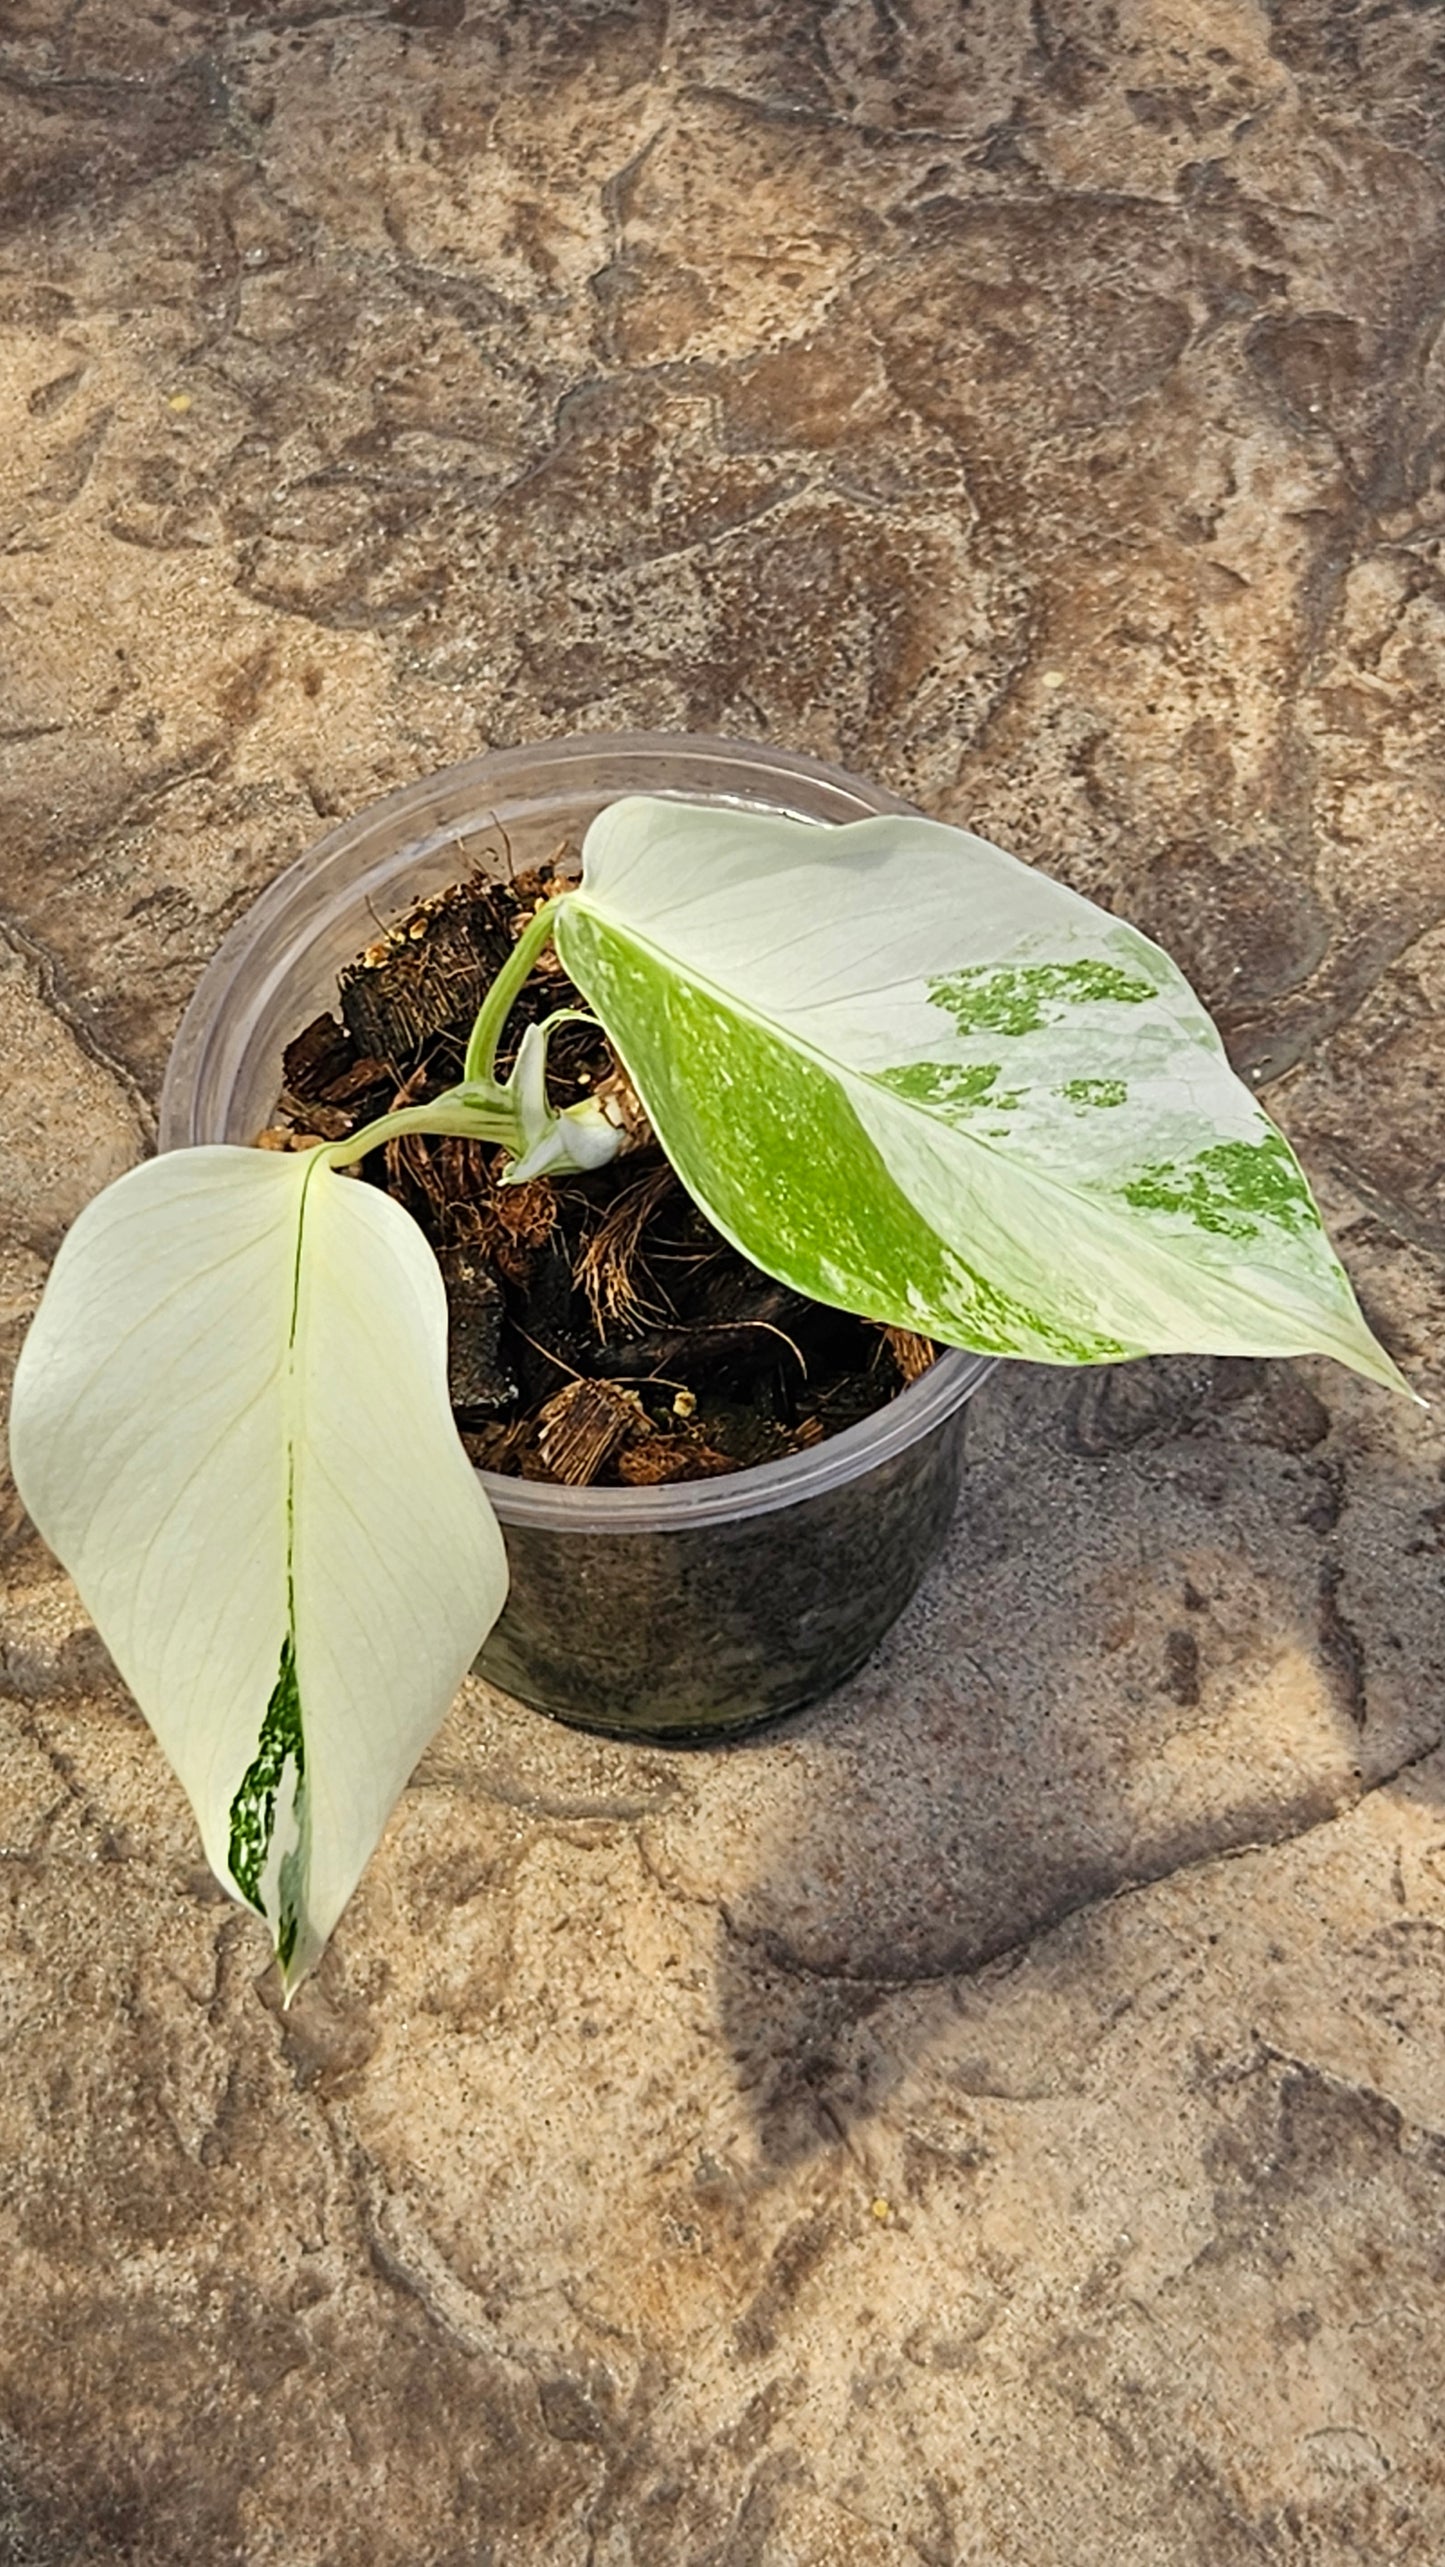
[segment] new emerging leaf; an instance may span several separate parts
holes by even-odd
[[[1328,1353],[1379,1383],[1408,1388],[1364,1322],[1290,1146],[1230,1069],[1214,1026],[1170,958],[1135,930],[985,841],[944,825],[900,815],[826,829],[778,817],[632,797],[609,806],[588,830],[581,889],[561,906],[555,933],[564,964],[608,1028],[669,1157],[710,1220],[758,1264],[811,1297],[981,1351],[1073,1364],[1160,1352]]]
[[[66,1568],[194,1805],[209,1862],[226,1888],[268,1919],[289,1994],[315,1963],[420,1753],[505,1600],[507,1576],[500,1532],[455,1434],[446,1392],[446,1306],[435,1260],[409,1216],[379,1191],[332,1172],[323,1152],[284,1155],[217,1146],[174,1153],[130,1171],[84,1211],[65,1240],[19,1363],[12,1410],[11,1457],[22,1500]]]

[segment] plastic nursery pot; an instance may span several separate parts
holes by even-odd
[[[993,1362],[952,1350],[883,1409],[816,1448],[717,1480],[624,1490],[575,1489],[478,1474],[504,1528],[513,1579],[508,1604],[477,1662],[487,1678],[534,1707],[582,1728],[653,1742],[701,1743],[752,1728],[817,1699],[860,1666],[909,1600],[945,1534],[959,1489],[965,1404]],[[599,808],[631,791],[782,812],[825,825],[910,808],[882,790],[820,764],[764,746],[703,737],[630,735],[573,738],[485,756],[421,781],[362,812],[312,846],[239,920],[207,968],[180,1028],[162,1093],[160,1147],[250,1141],[272,1116],[284,1045],[335,997],[336,976],[386,921],[470,872],[526,868],[579,841]]]

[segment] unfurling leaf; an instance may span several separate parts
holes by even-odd
[[[606,808],[586,836],[582,888],[561,906],[555,936],[565,965],[609,1030],[668,1155],[710,1220],[759,1265],[810,1296],[931,1337],[989,1352],[1074,1364],[1165,1351],[1329,1354],[1388,1387],[1407,1388],[1364,1322],[1290,1147],[1231,1069],[1212,1023],[1169,957],[1132,928],[984,841],[944,825],[899,815],[827,829],[776,817],[632,797]]]
[[[64,1242],[20,1362],[12,1405],[11,1458],[23,1501],[66,1568],[194,1805],[209,1861],[226,1888],[267,1917],[289,1993],[316,1962],[409,1774],[503,1603],[508,1580],[500,1532],[457,1439],[446,1396],[446,1303],[432,1253],[406,1213],[377,1190],[333,1173],[323,1152],[282,1156],[220,1146],[176,1152],[132,1170],[84,1211]]]

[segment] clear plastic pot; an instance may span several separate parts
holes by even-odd
[[[637,1739],[694,1744],[752,1728],[815,1700],[860,1666],[910,1598],[948,1528],[960,1481],[965,1401],[992,1368],[991,1359],[950,1351],[923,1378],[874,1415],[810,1451],[713,1481],[631,1490],[577,1490],[478,1474],[504,1528],[513,1575],[509,1602],[479,1661],[481,1673],[524,1701],[576,1726]],[[161,1098],[160,1147],[252,1139],[273,1113],[285,1043],[335,997],[336,976],[388,919],[473,870],[524,869],[579,841],[597,810],[628,791],[667,795],[836,823],[910,806],[835,769],[761,745],[674,734],[565,738],[486,756],[428,778],[372,806],[316,843],[241,917],[206,970],[178,1033]]]

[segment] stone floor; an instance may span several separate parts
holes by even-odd
[[[1197,1361],[1081,1377],[1005,1371],[976,1401],[968,1491],[947,1558],[871,1669],[769,1742],[684,1758],[591,1743],[471,1686],[415,1779],[316,1980],[283,2018],[258,1933],[209,1881],[187,1813],[67,1586],[10,1501],[0,1754],[4,2076],[0,2091],[0,2562],[30,2567],[1313,2567],[1445,2560],[1445,1429],[1330,1368]],[[1444,1391],[1445,19],[1399,0],[123,0],[9,0],[0,11],[0,823],[3,1325],[12,1352],[63,1228],[97,1185],[143,1152],[175,1021],[219,932],[331,817],[486,744],[619,725],[738,731],[835,757],[1053,867],[1172,946],[1306,1159],[1374,1324],[1423,1391]]]

